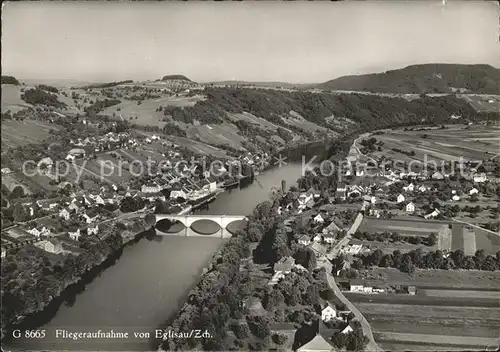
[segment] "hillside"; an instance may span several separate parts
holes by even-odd
[[[192,81],[183,75],[167,75],[162,77],[161,81],[179,80],[184,81],[190,82]]]
[[[2,75],[1,78],[1,84],[6,84],[19,85],[19,81],[16,78],[12,76],[8,76]]]
[[[500,94],[500,69],[487,65],[432,64],[411,65],[402,69],[388,71],[383,73],[370,74],[354,76],[344,76],[315,86],[321,89],[357,91],[368,91],[386,93],[416,94],[425,93],[451,93],[458,90],[462,92],[484,94]]]

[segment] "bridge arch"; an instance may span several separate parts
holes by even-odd
[[[240,215],[176,215],[156,214],[156,223],[162,220],[167,219],[173,221],[178,221],[182,223],[185,227],[190,228],[193,223],[199,220],[210,220],[218,224],[221,229],[225,229],[228,224],[237,220],[247,220],[246,216]]]

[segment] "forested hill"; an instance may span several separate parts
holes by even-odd
[[[418,93],[450,93],[457,89],[465,89],[465,92],[483,94],[500,94],[500,69],[487,65],[436,64],[423,64],[409,66],[402,69],[388,71],[383,73],[370,74],[354,76],[345,76],[317,85],[317,88],[335,90],[366,91],[386,93],[399,93],[403,94]]]
[[[191,80],[185,76],[183,75],[167,75],[162,77],[161,81],[178,80],[186,81],[191,82]]]
[[[2,75],[1,78],[1,84],[6,84],[19,85],[19,82],[15,77],[11,76]]]
[[[452,96],[431,97],[427,96],[412,100],[408,100],[398,97],[389,98],[375,95],[353,94],[340,94],[300,92],[290,92],[262,89],[228,88],[206,88],[207,97],[205,101],[197,103],[194,107],[204,107],[204,110],[223,111],[235,113],[247,112],[279,125],[285,125],[282,118],[293,112],[298,113],[305,119],[318,125],[332,128],[332,122],[341,119],[347,119],[362,129],[374,129],[399,125],[430,123],[451,123],[451,115],[460,115],[464,119],[478,120],[483,119],[497,119],[497,114],[478,114],[465,100]],[[190,110],[184,109],[186,113]]]

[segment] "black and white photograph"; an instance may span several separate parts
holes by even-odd
[[[1,40],[1,334],[3,351],[281,351],[307,352],[500,351],[500,6],[498,1],[460,0],[370,1],[15,1],[2,3]]]

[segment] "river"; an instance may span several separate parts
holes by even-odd
[[[116,260],[113,259],[105,270],[100,270],[77,289],[64,293],[61,302],[47,312],[41,312],[36,319],[39,330],[45,330],[45,337],[40,339],[19,338],[11,341],[7,349],[20,350],[32,349],[41,350],[112,350],[143,351],[152,349],[152,340],[145,335],[136,338],[133,332],[148,334],[154,339],[155,330],[176,313],[186,299],[186,294],[197,282],[203,269],[225,241],[221,239],[197,237],[159,236],[152,234],[126,246]],[[209,214],[246,215],[251,213],[257,204],[269,198],[272,186],[281,187],[281,181],[285,180],[288,187],[296,184],[296,180],[301,176],[301,163],[290,163],[283,166],[269,170],[257,176],[253,183],[243,188],[230,190],[222,193],[205,209],[198,210],[196,214]],[[63,329],[69,332],[96,332],[100,329],[104,332],[128,332],[128,338],[98,339],[79,339],[65,338]],[[56,329],[61,329],[57,338]]]

